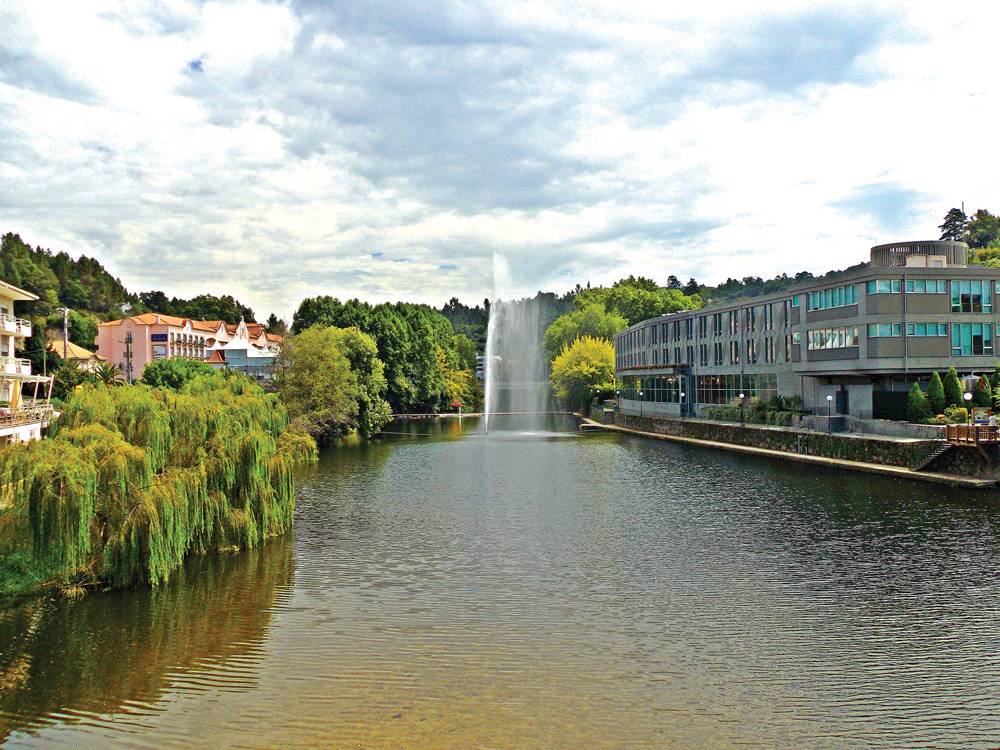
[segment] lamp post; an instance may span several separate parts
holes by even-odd
[[[963,395],[966,405],[968,420],[968,424],[970,428],[970,435],[971,437],[972,425],[972,421],[971,402],[973,398],[973,392],[965,392]]]
[[[682,420],[685,416],[685,404],[684,400],[686,395],[684,391],[680,391],[680,409]]]
[[[639,395],[640,405],[640,418],[643,418],[643,400],[644,394],[643,390],[639,390],[638,395]]]
[[[833,395],[827,395],[826,399],[828,407],[828,434],[832,434],[832,407]]]
[[[740,403],[740,421],[741,427],[745,427],[744,403],[745,395],[742,391],[739,395]]]

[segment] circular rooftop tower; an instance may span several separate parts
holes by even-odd
[[[878,267],[923,267],[938,268],[958,266],[963,267],[967,265],[968,245],[964,242],[945,240],[916,241],[900,242],[878,245],[871,248],[871,265]]]

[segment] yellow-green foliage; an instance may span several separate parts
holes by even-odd
[[[609,341],[588,336],[582,336],[569,345],[565,345],[560,353],[552,362],[550,380],[556,396],[563,400],[572,408],[582,407],[591,401],[596,392],[613,388],[615,374],[613,346]]]
[[[88,386],[75,393],[60,417],[52,438],[0,452],[0,481],[12,503],[0,532],[0,553],[31,554],[37,570],[33,579],[90,576],[120,586],[141,582],[157,584],[166,580],[187,554],[234,547],[249,548],[290,528],[294,508],[293,465],[316,459],[316,444],[308,435],[288,429],[288,414],[277,398],[243,378],[216,373],[195,378],[178,393],[142,385],[119,387]]]

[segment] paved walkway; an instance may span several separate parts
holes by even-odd
[[[998,481],[991,479],[983,479],[930,472],[916,471],[903,467],[794,453],[721,442],[641,431],[614,425],[606,425],[587,418],[582,418],[585,423],[601,429],[711,448],[767,457],[852,470],[972,489],[993,490],[998,489]],[[895,438],[902,441],[913,441],[913,438]],[[817,434],[810,430],[797,430],[804,433]],[[697,420],[714,424],[719,422],[707,420]],[[793,428],[775,428],[771,426],[761,426],[785,430]],[[856,435],[855,437],[881,437]],[[837,435],[844,436],[844,432]]]

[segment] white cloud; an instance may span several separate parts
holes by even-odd
[[[589,2],[462,3],[367,2],[174,2],[20,3],[0,13],[0,23],[17,32],[0,39],[0,226],[36,244],[97,256],[134,291],[158,288],[170,294],[233,293],[260,313],[290,313],[302,296],[323,293],[376,300],[406,298],[439,304],[454,294],[472,301],[488,295],[492,252],[506,252],[522,292],[604,282],[631,273],[719,281],[730,276],[822,271],[857,263],[875,241],[934,236],[941,216],[953,204],[1000,209],[994,130],[1000,109],[991,50],[981,34],[1000,20],[993,4],[946,14],[938,4],[699,3],[691,6]]]

